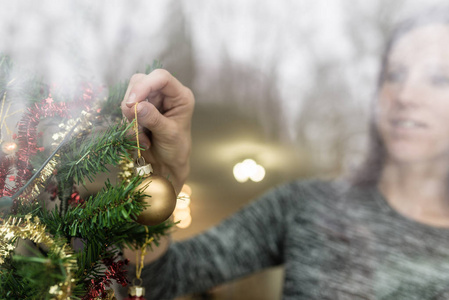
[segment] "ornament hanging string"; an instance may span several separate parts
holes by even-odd
[[[176,193],[171,183],[165,178],[157,174],[154,174],[151,163],[145,163],[145,157],[141,155],[139,136],[139,128],[137,118],[137,106],[135,105],[134,110],[135,114],[134,127],[137,144],[138,156],[137,154],[135,173],[142,178],[142,182],[135,188],[141,192],[141,197],[140,201],[144,202],[146,206],[142,212],[137,217],[136,221],[142,225],[149,226],[155,226],[167,220],[174,211],[176,204]],[[146,208],[150,206],[152,207],[150,209]]]
[[[141,154],[139,140],[138,124],[137,119],[137,102],[135,106],[134,105],[135,111],[135,121],[134,128],[136,137],[137,145],[138,156],[137,161],[142,157]]]
[[[2,115],[3,117],[3,111],[6,98],[6,93],[5,91],[2,99],[2,103],[0,111],[0,123],[1,121],[0,128],[0,143],[1,141],[1,130],[3,127],[3,125],[4,121]],[[5,118],[6,120],[6,117]]]
[[[145,226],[146,234],[146,238],[145,242],[142,246],[140,252],[140,258],[138,251],[136,254],[136,279],[141,283],[142,281],[140,277],[141,275],[142,270],[144,266],[144,259],[146,254],[146,250],[147,246],[151,244],[151,243],[154,239],[153,237],[149,238],[149,233],[148,228],[149,227]]]
[[[146,248],[154,239],[153,237],[149,239],[149,233],[148,228],[149,227],[145,226],[146,234],[146,239],[144,244],[142,245],[140,253],[140,258],[138,251],[136,254],[136,279],[140,281],[141,282],[140,278],[142,270],[144,266],[144,258],[146,254]],[[136,136],[137,148],[138,152],[138,156],[137,160],[141,159],[142,158],[140,149],[139,138],[138,126],[137,117],[137,103],[134,108],[135,108],[135,121],[134,128]]]
[[[5,110],[5,106],[7,93],[5,92],[4,92],[2,100],[1,99],[2,102],[0,110],[0,143],[4,141],[3,137],[2,136],[3,127],[5,127],[7,134],[10,135],[12,134],[11,130],[8,127],[6,123],[7,118],[8,118],[18,113],[24,111],[21,109],[17,110],[11,113],[9,112],[11,107],[11,103],[8,103],[8,104]]]

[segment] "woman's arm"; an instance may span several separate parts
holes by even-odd
[[[206,291],[215,286],[271,266],[282,264],[284,260],[284,247],[286,228],[290,215],[289,211],[294,211],[292,206],[293,198],[288,188],[283,187],[266,194],[258,200],[250,204],[215,227],[193,238],[180,242],[173,242],[159,259],[150,264],[146,264],[141,274],[148,298],[155,299],[172,299],[179,296]]]

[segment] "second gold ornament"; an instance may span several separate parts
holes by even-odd
[[[171,183],[164,177],[154,174],[152,169],[151,164],[145,164],[142,166],[137,166],[136,171],[137,175],[144,177],[144,178],[140,185],[135,188],[142,194],[140,201],[144,201],[147,206],[136,219],[137,222],[143,225],[150,226],[158,225],[168,219],[172,214],[176,205],[176,193]]]

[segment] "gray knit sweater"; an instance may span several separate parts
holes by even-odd
[[[252,203],[217,226],[200,235],[185,241],[173,243],[166,254],[159,260],[145,267],[142,273],[147,291],[147,300],[171,299],[177,296],[207,290],[214,286],[268,267],[282,264],[286,268],[282,299],[408,299],[449,299],[449,229],[436,228],[412,221],[392,210],[376,188],[354,188],[342,182],[298,181],[273,190]]]

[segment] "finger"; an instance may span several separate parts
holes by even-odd
[[[183,98],[185,87],[174,77],[167,71],[162,69],[158,69],[145,76],[138,79],[133,85],[130,90],[127,98],[126,104],[129,108],[135,104],[133,103],[144,101],[146,98],[156,106],[159,106],[162,96],[170,99],[172,103],[164,103],[163,109],[168,109],[176,104],[176,102]]]
[[[151,142],[148,136],[144,133],[143,128],[140,128],[139,131],[139,137],[138,135],[139,143],[139,147],[143,149],[144,151],[149,149],[151,145]]]
[[[146,74],[138,73],[136,73],[131,77],[124,97],[123,102],[129,98],[129,95],[130,91],[136,82],[140,81],[142,78],[146,76]]]
[[[147,150],[149,149],[151,145],[151,141],[149,137],[145,132],[142,126],[138,126],[139,147],[143,149],[143,150]],[[128,130],[127,133],[130,139],[135,141],[136,139],[136,133],[134,127],[133,128]]]
[[[131,90],[135,83],[142,79],[142,78],[147,75],[143,74],[134,74],[131,78],[128,84],[128,86],[123,99],[120,106],[121,106],[122,113],[127,117],[127,119],[131,121],[132,119],[129,113],[126,113],[128,109],[128,106],[126,106],[126,102],[129,97],[129,94]]]
[[[162,133],[169,132],[173,130],[170,120],[163,116],[159,111],[152,103],[146,102],[141,102],[137,104],[137,121],[139,125],[146,128],[154,133]]]
[[[135,117],[135,108],[134,106],[130,108],[124,103],[126,102],[122,102],[121,108],[122,112],[122,113],[126,118],[129,122],[132,122]]]

